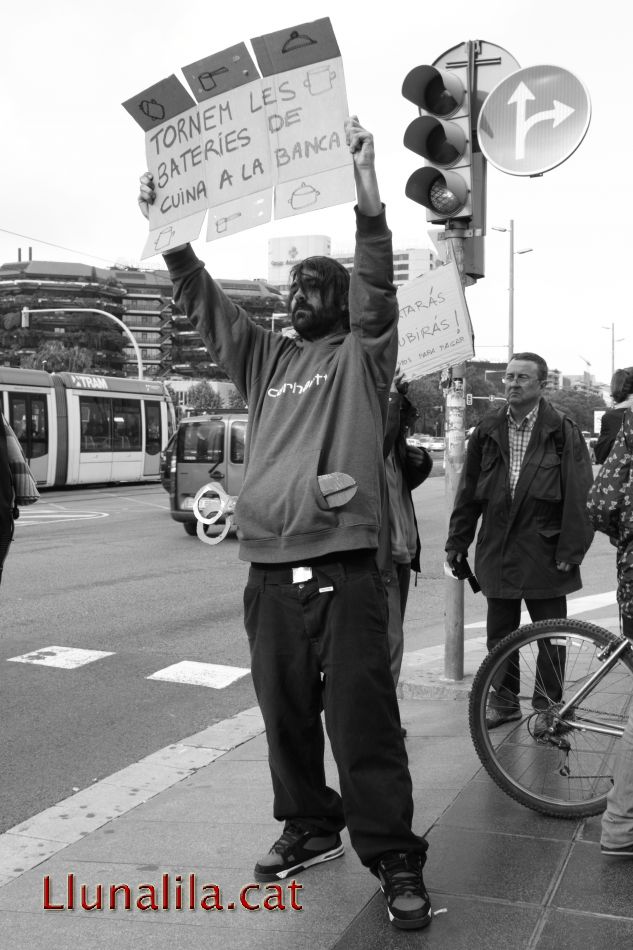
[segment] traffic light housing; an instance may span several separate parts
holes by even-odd
[[[405,190],[406,196],[427,208],[427,222],[444,223],[457,219],[468,219],[474,235],[481,236],[485,233],[485,160],[476,143],[476,117],[472,102],[468,63],[464,62],[458,68],[445,69],[432,65],[420,65],[411,70],[405,78],[402,89],[403,96],[418,107],[420,115],[409,124],[404,135],[404,145],[423,158],[426,164],[412,173],[407,182]]]

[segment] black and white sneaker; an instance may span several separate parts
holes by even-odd
[[[399,929],[420,929],[429,925],[432,918],[432,912],[430,900],[424,884],[422,871],[424,858],[419,854],[390,852],[382,856],[373,869],[379,878],[386,901],[390,921]]]
[[[290,874],[342,856],[345,850],[339,834],[323,835],[315,834],[314,830],[307,830],[295,822],[288,822],[283,833],[267,854],[259,860],[255,866],[255,880],[263,882],[284,879]]]
[[[633,858],[633,843],[632,845],[617,847],[613,847],[601,844],[601,853],[603,856],[623,858]]]

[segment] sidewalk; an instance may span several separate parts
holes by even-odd
[[[406,654],[399,694],[415,795],[415,830],[429,835],[430,848],[425,877],[437,916],[426,931],[401,932],[390,926],[376,880],[359,863],[345,834],[346,856],[298,875],[294,892],[287,884],[253,886],[243,897],[253,910],[240,905],[239,892],[253,881],[253,863],[279,832],[272,818],[266,742],[258,709],[248,710],[130,766],[0,836],[0,948],[10,950],[160,950],[164,948],[242,950],[382,950],[412,946],[437,950],[565,950],[617,948],[633,945],[633,862],[609,863],[599,856],[599,819],[571,822],[542,817],[511,801],[482,773],[469,737],[466,702],[470,679],[484,650],[482,638],[467,641],[464,683],[452,684],[442,680],[443,650],[432,648]],[[125,911],[122,890],[117,910],[108,909],[110,884],[125,884],[131,889],[131,909]],[[103,885],[104,910],[81,908],[81,884],[86,885],[86,903],[96,901],[98,882]],[[68,909],[68,877],[74,875],[75,909]],[[138,910],[136,900],[148,906],[151,888],[153,884],[157,910]],[[49,904],[60,908],[44,910],[44,877],[49,877]],[[328,780],[336,786],[335,768],[328,751]],[[179,889],[184,909],[175,909]],[[203,899],[216,910],[201,909]]]

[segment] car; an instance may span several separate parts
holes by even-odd
[[[218,483],[228,495],[237,496],[243,482],[245,435],[247,416],[246,411],[220,410],[214,413],[187,417],[181,421],[176,432],[168,442],[162,455],[160,471],[162,485],[168,491],[170,499],[170,513],[173,520],[182,524],[186,534],[196,536],[198,522],[193,511],[194,499],[199,489],[212,482]]]
[[[442,437],[434,437],[429,443],[426,447],[428,451],[433,452],[444,452],[445,448],[445,439]]]

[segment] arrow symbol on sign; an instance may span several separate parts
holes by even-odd
[[[527,101],[536,99],[534,95],[525,83],[521,81],[508,101],[509,105],[515,104],[517,108],[516,117],[515,144],[515,158],[519,160],[525,158],[525,143],[528,131],[536,124],[547,120],[553,120],[553,129],[574,113],[575,109],[555,99],[553,101],[553,108],[535,113],[526,119]]]

